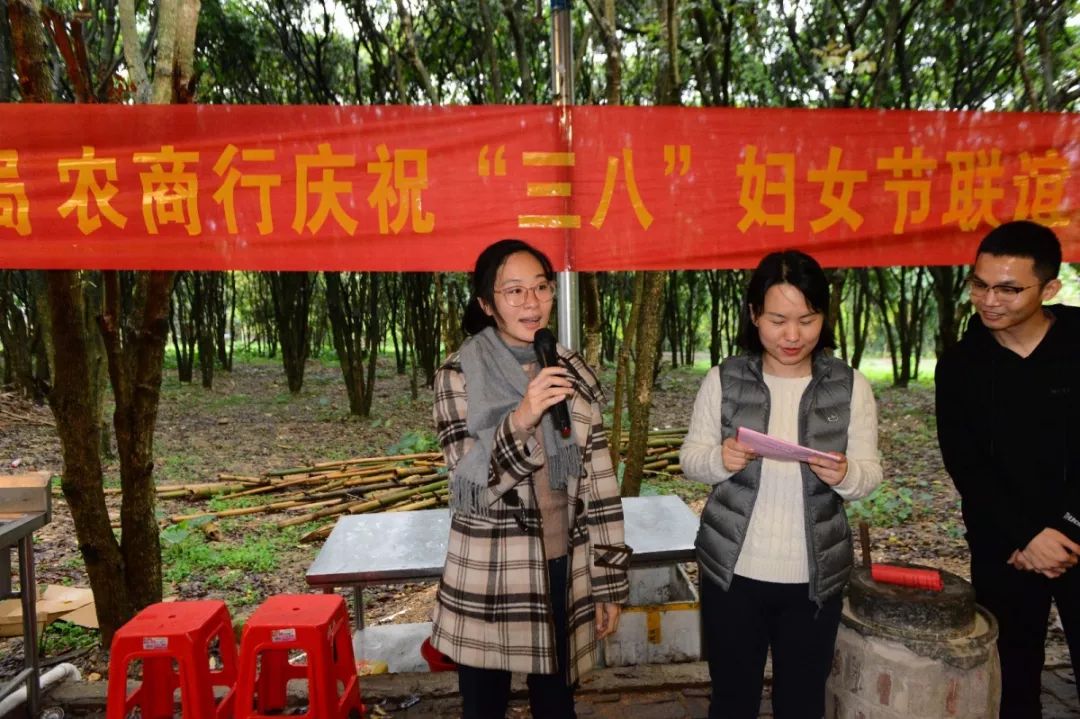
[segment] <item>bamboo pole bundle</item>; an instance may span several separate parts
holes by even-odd
[[[396,467],[394,470],[396,477],[401,478],[417,475],[426,474],[435,474],[430,467],[422,466],[414,466],[412,467]]]
[[[439,460],[443,457],[441,452],[420,453],[354,458],[345,460],[321,462],[310,466],[285,469],[266,472],[266,476],[285,476],[293,474],[304,474],[315,473],[329,469],[358,465],[381,464],[404,461],[427,460]]]
[[[258,487],[233,494],[232,497],[252,496],[276,491],[288,487],[294,487],[306,484],[319,484],[327,481],[325,476],[316,475],[314,476],[307,476],[279,481],[263,487]],[[394,475],[392,471],[378,474],[351,477],[345,481],[351,481],[357,485],[367,483],[375,483],[389,479],[393,479]]]
[[[218,496],[240,499],[249,496],[256,505],[209,512],[178,514],[169,518],[173,523],[202,518],[213,519],[275,513],[287,513],[276,525],[281,528],[336,518],[341,515],[385,511],[409,511],[444,505],[448,502],[448,475],[444,457],[440,451],[327,461],[267,471],[260,476],[220,473],[216,482],[158,487],[161,499],[201,499]],[[669,428],[650,432],[647,441],[645,474],[656,478],[672,478],[680,475],[679,450],[685,436],[686,428]],[[300,541],[318,541],[330,534],[334,521],[307,533]],[[624,434],[619,445],[625,447],[629,438]],[[120,493],[118,488],[107,493]]]
[[[349,512],[354,514],[368,512],[379,508],[388,506],[401,499],[432,493],[448,487],[448,480],[444,479],[430,484],[415,488],[411,488],[397,492],[391,492],[387,494],[359,504],[351,508]]]
[[[173,499],[185,497],[190,498],[208,497],[231,494],[246,489],[250,485],[239,483],[233,483],[217,482],[213,483],[186,485],[178,485],[158,487],[156,492],[159,499]]]
[[[299,541],[303,543],[307,543],[325,540],[332,531],[334,524],[327,524],[310,531],[301,537]]]
[[[173,523],[204,517],[227,517],[292,510],[300,510],[315,509],[333,504],[342,503],[353,497],[353,493],[365,493],[395,488],[400,486],[392,481],[359,488],[339,488],[328,491],[309,492],[301,491],[282,496],[275,502],[249,507],[228,509],[215,512],[175,515],[169,518]]]
[[[303,524],[323,518],[348,513],[350,508],[364,503],[364,500],[353,502],[343,502],[311,512],[296,516],[277,522],[277,528],[282,529]]]
[[[242,475],[237,475],[225,473],[219,473],[218,477],[218,481],[223,482],[235,482],[254,485],[261,485],[269,483],[269,480],[263,477]]]
[[[441,503],[441,499],[437,496],[392,507],[385,510],[387,512],[403,512],[436,507]]]
[[[431,481],[436,477],[440,476],[439,473],[433,472],[429,474],[415,475],[401,480],[399,484],[406,486],[410,486],[427,483]]]

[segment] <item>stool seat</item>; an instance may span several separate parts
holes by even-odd
[[[137,708],[142,719],[172,719],[176,692],[179,688],[182,714],[186,719],[206,719],[231,718],[238,658],[230,615],[224,602],[214,600],[156,603],[145,608],[116,632],[111,645],[106,719],[123,719]],[[141,684],[129,694],[127,690],[128,671],[132,663],[137,661],[142,663]],[[224,693],[220,703],[215,698],[214,687],[223,687]],[[211,661],[216,650],[221,666],[211,670]]]
[[[358,719],[364,712],[354,658],[348,614],[341,596],[329,594],[306,595],[278,595],[268,598],[252,615],[245,624],[241,640],[235,711],[235,719],[254,719],[279,715],[286,707],[288,682],[294,680],[307,681],[308,709],[305,716],[321,719]]]
[[[343,601],[341,596],[330,594],[299,595],[275,595],[267,598],[257,609],[247,623],[247,627],[257,626],[292,625],[305,628],[309,628],[328,625],[343,606]]]
[[[228,612],[224,602],[211,600],[200,601],[164,602],[148,606],[123,626],[114,636],[125,637],[131,635],[140,636],[158,634],[169,636],[195,633],[203,629],[223,611]]]

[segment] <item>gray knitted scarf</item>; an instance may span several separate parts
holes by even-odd
[[[516,408],[524,396],[529,380],[521,366],[536,360],[532,346],[519,348],[506,345],[494,328],[489,327],[464,341],[459,351],[460,362],[465,379],[468,408],[466,422],[468,432],[476,441],[459,461],[452,474],[450,506],[453,512],[490,517],[489,475],[492,470],[492,455],[495,432],[509,412]],[[566,490],[569,476],[581,476],[583,469],[582,451],[572,438],[563,438],[556,430],[549,413],[545,413],[540,423],[551,489]]]

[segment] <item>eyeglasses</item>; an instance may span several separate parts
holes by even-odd
[[[512,307],[520,307],[525,303],[528,293],[531,291],[539,303],[544,304],[551,302],[555,295],[555,284],[548,282],[542,282],[532,287],[519,286],[515,286],[495,291],[502,294],[507,304]]]
[[[1001,284],[991,286],[976,277],[968,277],[966,280],[971,297],[983,297],[991,291],[1003,301],[1008,301],[1016,299],[1020,294],[1028,289],[1038,286],[1038,283],[1026,286],[1020,286]]]

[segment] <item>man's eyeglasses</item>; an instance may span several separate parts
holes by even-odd
[[[501,293],[509,306],[514,307],[521,307],[525,302],[528,294],[531,290],[539,303],[545,304],[552,301],[555,295],[555,287],[554,283],[548,282],[542,282],[532,287],[516,286],[494,291]]]
[[[970,295],[977,298],[982,297],[991,292],[1002,300],[1007,301],[1015,299],[1022,293],[1028,289],[1038,286],[1038,283],[1026,286],[1021,286],[1002,284],[990,286],[978,278],[973,276],[966,279]]]

